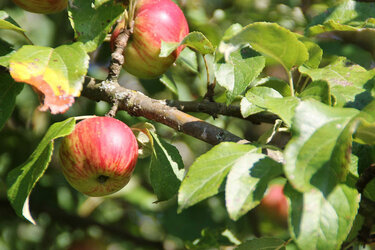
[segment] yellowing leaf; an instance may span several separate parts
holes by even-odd
[[[80,43],[76,43],[71,45],[64,45],[55,49],[47,47],[33,46],[24,46],[19,50],[13,54],[10,60],[10,73],[14,80],[20,82],[24,82],[32,86],[35,91],[39,94],[42,103],[40,110],[45,111],[50,110],[52,114],[63,113],[68,110],[70,106],[74,103],[74,98],[80,95],[84,78],[87,72],[89,58]]]

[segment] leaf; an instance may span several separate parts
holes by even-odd
[[[357,142],[362,144],[375,145],[375,101],[373,101],[365,107],[358,116],[357,118],[358,122],[354,136],[354,140]]]
[[[339,5],[329,9],[320,15],[316,16],[312,21],[306,32],[308,35],[313,36],[324,32],[335,31],[350,31],[362,29],[373,26],[369,20],[373,18],[373,13],[375,12],[375,8],[373,4],[348,0],[344,1]]]
[[[9,67],[9,61],[11,56],[14,52],[14,51],[11,45],[4,41],[0,39],[0,66],[7,67]]]
[[[259,238],[250,240],[245,242],[238,246],[235,250],[285,250],[285,245],[284,247],[285,242],[282,240],[277,238],[273,238],[263,237],[264,238]]]
[[[219,188],[233,165],[245,154],[251,152],[256,152],[257,148],[252,145],[245,145],[229,142],[225,142],[215,146],[211,150],[197,158],[190,168],[187,174],[183,180],[179,190],[178,198],[179,212],[201,201],[218,193],[219,192]]]
[[[75,118],[69,118],[67,120],[53,124],[48,130],[44,137],[30,157],[21,165],[9,172],[6,181],[8,188],[7,195],[11,204],[18,216],[23,217],[30,221],[31,223],[36,224],[30,213],[28,201],[32,190],[36,184],[43,175],[47,168],[52,156],[54,139],[68,135],[74,130],[75,124]]]
[[[290,84],[278,78],[272,77],[266,77],[258,80],[255,80],[252,84],[253,87],[258,86],[271,88],[275,90],[285,97],[287,96],[291,96]]]
[[[109,31],[116,21],[124,11],[124,7],[120,4],[114,4],[113,1],[102,3],[92,6],[92,1],[82,0],[74,0],[74,6],[69,8],[69,13],[70,21],[75,33],[75,39],[80,42],[84,43],[84,48],[87,52],[91,52],[95,50],[104,40]]]
[[[175,82],[174,81],[173,76],[170,74],[166,73],[161,76],[159,80],[163,83],[163,85],[167,87],[174,95],[178,96],[178,90]]]
[[[255,114],[261,112],[265,110],[264,105],[265,107],[264,101],[267,96],[272,97],[282,98],[282,96],[279,92],[272,88],[264,87],[260,86],[262,87],[256,87],[252,88],[246,93],[246,97],[242,98],[241,105],[241,113],[244,118],[245,118],[253,114]]]
[[[299,103],[299,99],[295,97],[290,96],[286,97],[282,97],[280,93],[273,89],[265,87],[256,87],[249,90],[246,94],[246,99],[241,101],[241,112],[244,117],[246,117],[249,115],[263,111],[271,112],[279,116],[288,127],[290,127],[292,118],[294,114],[294,110]]]
[[[296,34],[297,37],[299,41],[300,41],[304,44],[308,51],[309,55],[309,59],[305,62],[304,61],[304,66],[310,68],[318,68],[322,59],[323,54],[323,50],[319,47],[319,45],[307,38],[298,34]]]
[[[43,111],[50,109],[52,114],[63,113],[74,103],[74,97],[79,96],[87,70],[89,61],[89,57],[84,50],[81,43],[73,43],[75,44],[59,46],[55,49],[47,47],[25,45],[10,57],[10,71],[11,75],[15,81],[24,82],[30,85],[42,96],[43,104],[40,108]]]
[[[365,85],[375,76],[375,71],[368,71],[360,66],[352,63],[343,57],[339,57],[337,60],[323,68],[316,69],[308,68],[302,65],[299,69],[301,73],[309,75],[314,81],[322,80],[327,81],[331,89],[332,94],[338,99],[338,103],[335,105],[342,106],[349,102],[354,102],[356,95],[366,91],[367,86]]]
[[[244,47],[230,54],[228,59],[224,59],[224,54],[217,53],[214,66],[215,74],[219,85],[227,89],[227,104],[229,104],[239,95],[245,91],[250,84],[262,71],[265,66],[265,58],[256,52],[252,50],[248,47]]]
[[[286,176],[293,186],[293,187],[302,192],[310,190],[314,187],[324,185],[327,190],[331,188],[341,181],[345,180],[349,168],[352,138],[354,128],[352,120],[360,111],[349,108],[333,108],[316,101],[311,100],[301,102],[296,108],[292,126],[292,132],[293,136],[287,145],[285,151],[285,163],[284,168]]]
[[[30,42],[29,38],[28,38],[25,33],[26,31],[24,29],[20,28],[18,24],[9,16],[7,12],[0,10],[0,29],[5,29],[14,31],[21,34],[24,38]]]
[[[292,188],[291,185],[287,185],[284,192],[290,201],[289,220],[291,236],[300,249],[339,249],[349,233],[356,215],[358,211],[360,198],[358,191],[354,187],[353,182],[336,185],[330,192],[326,193],[314,188],[305,193],[300,193]]]
[[[173,197],[178,191],[184,172],[184,165],[181,157],[177,149],[172,145],[166,142],[162,139],[158,137],[155,133],[151,132],[153,140],[154,152],[153,151],[150,167],[150,176],[151,184],[157,197],[158,197],[158,201],[162,201],[167,200]]]
[[[277,119],[272,127],[261,135],[257,141],[260,145],[265,145],[271,142],[271,141],[274,137],[279,131],[279,130],[283,123],[282,124],[282,120]]]
[[[322,80],[317,80],[319,81],[314,81],[309,84],[299,95],[299,97],[303,100],[314,99],[328,105],[331,105],[331,97],[330,90],[329,86],[327,82]]]
[[[19,83],[15,83],[9,74],[3,73],[0,72],[0,90],[1,88],[0,97],[0,131],[12,113],[15,106],[15,101],[17,96],[21,91],[22,90],[24,85]]]
[[[188,48],[184,48],[186,49],[183,49],[177,59],[177,63],[181,63],[183,65],[191,71],[195,73],[198,73],[198,61],[196,52]]]
[[[162,41],[161,46],[161,51],[159,56],[162,57],[167,57],[174,51],[179,47],[182,45],[185,45],[193,50],[198,52],[203,55],[208,54],[213,54],[215,50],[214,46],[211,43],[202,33],[198,32],[190,32],[180,43],[172,42],[168,42]]]
[[[239,158],[233,165],[228,175],[225,192],[227,210],[231,219],[233,220],[237,220],[257,205],[258,205],[263,197],[268,185],[269,181],[283,173],[282,166],[281,164],[262,154],[252,153],[250,152]]]
[[[238,33],[227,41],[235,46],[239,44],[250,44],[253,49],[265,55],[270,57],[280,63],[286,70],[290,70],[294,66],[302,65],[309,57],[308,51],[304,44],[298,40],[294,33],[282,27],[275,23],[257,22],[244,27],[242,31]]]

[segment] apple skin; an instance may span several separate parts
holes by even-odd
[[[68,2],[68,0],[13,0],[14,3],[25,10],[31,12],[43,14],[49,14],[59,12],[67,8]]]
[[[261,201],[259,208],[265,215],[278,223],[282,225],[286,225],[287,224],[288,216],[288,202],[286,197],[283,192],[283,185],[277,184],[275,184],[270,186],[268,191]]]
[[[138,156],[138,146],[136,138],[130,128],[122,122],[116,119],[108,117],[92,117],[84,120],[78,123],[72,133],[64,138],[60,147],[59,153],[62,171],[67,181],[77,190],[89,196],[102,196],[114,193],[124,187],[129,181],[136,164]]]
[[[161,41],[170,42],[181,42],[184,37],[189,33],[189,29],[188,24],[184,15],[180,8],[172,0],[139,0],[136,7],[133,33],[130,37],[127,45],[124,51],[125,62],[122,67],[131,74],[140,78],[149,79],[155,78],[161,75],[173,64],[184,47],[180,45],[170,56],[163,58],[159,57],[161,45]],[[124,26],[122,21],[113,32],[111,40],[111,46],[113,50],[114,41]]]

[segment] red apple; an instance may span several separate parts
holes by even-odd
[[[288,204],[287,199],[284,194],[283,191],[283,185],[275,184],[270,186],[267,193],[261,201],[259,208],[265,215],[281,224],[285,225],[287,224],[288,214]]]
[[[45,14],[49,14],[52,13],[59,12],[67,8],[68,2],[68,0],[14,0],[12,1],[20,7],[30,12]]]
[[[67,180],[74,188],[83,193],[90,196],[104,196],[116,192],[125,186],[129,181],[137,161],[138,153],[138,147],[136,138],[129,127],[122,122],[116,119],[108,117],[93,117],[80,122],[76,126],[73,132],[64,138],[61,144],[59,152],[63,174]]]
[[[170,42],[180,42],[189,32],[188,24],[184,15],[180,8],[172,0],[139,0],[136,7],[134,29],[134,31],[129,40],[124,52],[125,62],[123,66],[126,71],[140,78],[154,78],[159,76],[165,72],[176,60],[183,47],[182,45],[169,56],[165,58],[159,57],[161,45],[161,41]],[[114,30],[111,40],[112,45],[124,25],[122,22]]]

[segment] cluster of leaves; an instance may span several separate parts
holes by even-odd
[[[371,150],[375,141],[375,105],[373,89],[375,71],[342,56],[326,56],[324,48],[317,43],[318,38],[337,38],[357,44],[374,55],[375,51],[371,42],[375,36],[374,4],[347,0],[312,19],[303,35],[295,33],[275,23],[265,22],[255,22],[245,26],[234,24],[228,28],[216,46],[201,32],[192,32],[180,43],[163,43],[160,56],[167,56],[180,45],[187,46],[179,61],[192,72],[199,74],[198,60],[203,57],[206,64],[208,85],[217,83],[215,101],[240,106],[243,118],[256,114],[273,114],[279,117],[272,128],[252,144],[220,143],[196,159],[185,174],[183,161],[177,149],[152,131],[144,129],[151,146],[150,181],[158,201],[166,201],[177,195],[179,212],[220,193],[224,193],[226,210],[232,220],[237,221],[260,203],[270,183],[277,178],[282,178],[286,182],[284,191],[289,201],[289,234],[299,249],[339,249],[344,242],[351,242],[356,238],[363,222],[359,210],[361,197],[375,202],[375,180],[370,181],[361,194],[355,185],[364,171],[373,161],[374,154],[362,154],[364,148]],[[0,65],[9,68],[10,74],[0,72],[0,82],[5,90],[0,95],[0,129],[4,126],[13,109],[16,97],[22,89],[22,84],[14,84],[14,80],[31,84],[43,98],[43,109],[58,113],[66,111],[80,93],[89,63],[88,53],[94,51],[103,41],[110,28],[123,11],[123,7],[107,1],[95,3],[94,8],[88,0],[74,0],[75,8],[70,9],[70,20],[78,42],[54,48],[28,45],[16,50],[0,40]],[[75,117],[52,125],[35,151],[25,163],[10,172],[7,179],[9,200],[17,214],[33,222],[28,207],[29,196],[35,184],[44,173],[50,161],[53,149],[53,140],[68,134],[74,129]],[[241,249],[256,249],[263,246],[272,249],[284,249],[287,243],[279,239],[266,238],[242,242],[231,241]],[[200,240],[190,244],[191,248],[214,246],[220,242],[222,235],[204,231]],[[25,34],[6,13],[0,11],[0,28]],[[284,149],[269,144],[279,131],[289,132],[291,137]],[[174,78],[167,74],[159,79],[176,97],[179,93]],[[279,65],[285,77],[275,77],[265,74],[265,68],[273,65]],[[265,154],[267,150],[277,151],[283,157],[281,162]],[[93,17],[94,22],[87,22],[87,16]]]

